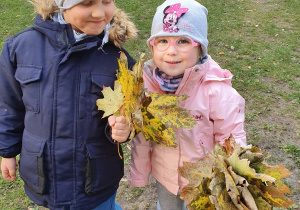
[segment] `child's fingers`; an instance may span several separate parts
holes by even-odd
[[[115,128],[112,129],[112,138],[117,141],[119,142],[123,142],[126,141],[130,133],[131,129],[129,125],[128,124],[116,123]]]
[[[116,117],[116,122],[119,123],[124,123],[125,125],[126,121],[126,117],[122,116],[118,116],[120,117]]]
[[[126,117],[122,116],[118,116],[120,117],[115,117],[114,120],[113,126],[110,124],[112,128],[112,138],[117,141],[119,142],[123,142],[127,140],[128,137],[131,130],[130,126],[128,122],[126,122]],[[111,120],[112,122],[112,119]]]
[[[13,169],[9,171],[10,179],[10,181],[12,181],[16,180],[16,170]]]
[[[3,168],[1,171],[2,173],[3,179],[10,181],[12,181],[16,180],[16,170],[14,169]]]
[[[1,163],[1,169],[2,175],[5,180],[13,181],[16,180],[16,172],[18,165],[15,158],[2,158]]]
[[[112,134],[115,136],[122,136],[126,135],[130,133],[130,128],[128,129],[112,129]],[[126,138],[128,137],[127,135]]]
[[[116,116],[113,115],[108,117],[108,122],[111,127],[115,125],[116,121]]]
[[[7,179],[9,175],[7,174],[9,174],[7,169],[5,168],[6,169],[2,168],[1,167],[1,171],[3,179],[7,180]]]
[[[116,122],[114,126],[114,130],[119,131],[126,131],[127,133],[128,129],[130,132],[131,128],[130,126],[129,123],[125,122],[126,123],[122,123]]]

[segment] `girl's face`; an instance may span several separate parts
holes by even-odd
[[[64,10],[63,14],[66,22],[71,24],[74,30],[80,33],[84,33],[88,35],[97,35],[101,33],[104,29],[106,25],[110,22],[113,16],[115,6],[114,4],[114,0],[86,0],[81,3],[76,5],[69,9]]]
[[[185,69],[190,68],[194,66],[198,63],[200,56],[201,49],[200,45],[191,47],[188,51],[181,49],[181,46],[188,44],[189,40],[184,37],[175,37],[170,36],[166,37],[157,37],[155,41],[163,44],[170,42],[169,47],[165,51],[159,50],[159,48],[152,46],[153,60],[154,63],[158,68],[169,76],[176,76],[184,73]]]

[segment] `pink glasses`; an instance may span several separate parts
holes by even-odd
[[[156,37],[150,41],[150,45],[154,47],[157,50],[161,52],[166,51],[170,46],[171,45],[175,47],[178,51],[183,52],[187,52],[191,49],[196,46],[199,46],[200,44],[194,41],[190,38],[186,36],[180,36],[182,37],[178,37],[174,42],[169,39],[171,38],[165,37]]]

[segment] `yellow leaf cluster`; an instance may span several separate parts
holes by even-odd
[[[266,152],[250,145],[245,148],[241,148],[238,144],[236,144],[234,139],[231,135],[222,146],[217,144],[213,153],[208,154],[207,157],[195,163],[185,163],[178,170],[180,175],[189,180],[189,185],[184,187],[181,196],[182,199],[186,201],[190,209],[206,209],[212,206],[216,209],[258,210],[263,209],[270,210],[274,207],[289,207],[294,203],[283,194],[287,193],[292,194],[289,189],[280,179],[287,177],[292,173],[281,165],[273,166],[267,165],[265,161],[269,156]],[[205,202],[206,208],[202,208]],[[207,182],[209,185],[207,189]]]
[[[178,145],[177,144],[173,127],[191,129],[198,125],[187,109],[177,106],[182,100],[186,100],[188,96],[167,95],[163,95],[152,93],[146,93],[143,82],[143,69],[144,55],[141,55],[140,59],[136,64],[131,72],[128,68],[127,59],[124,53],[121,53],[119,61],[119,69],[115,83],[115,88],[114,92],[111,88],[104,87],[102,91],[104,98],[97,100],[98,109],[104,111],[103,117],[106,117],[110,115],[122,116],[126,116],[126,120],[130,123],[132,130],[130,138],[132,138],[135,133],[142,132],[147,140],[150,140],[163,145],[175,147]]]

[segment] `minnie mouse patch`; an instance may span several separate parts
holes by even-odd
[[[180,8],[182,4],[178,3],[173,5],[172,5],[165,8],[164,11],[165,17],[164,15],[163,22],[163,29],[165,32],[169,31],[170,33],[175,32],[175,33],[179,31],[179,29],[177,25],[178,21],[189,9],[187,8]]]

